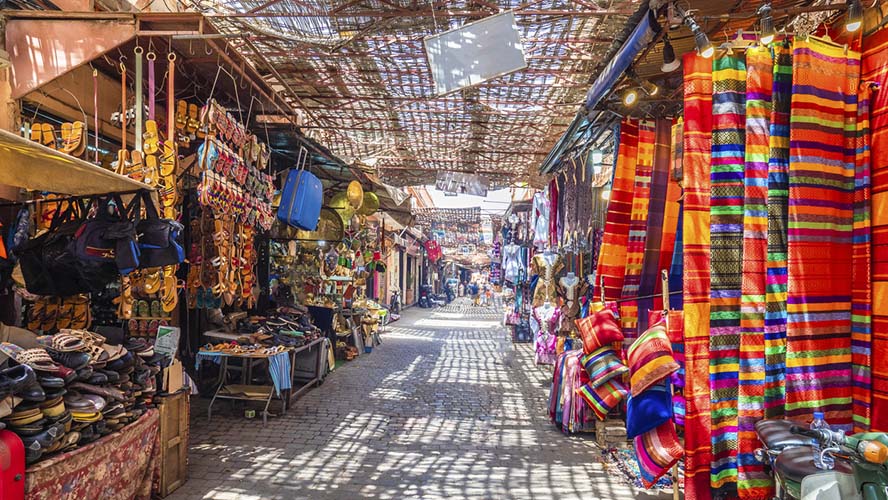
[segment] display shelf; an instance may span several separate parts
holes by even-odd
[[[80,159],[52,149],[4,130],[0,130],[0,155],[4,157],[3,167],[0,171],[0,184],[32,190],[72,195],[90,195],[114,192],[129,192],[141,189],[154,190],[148,185],[134,180]]]

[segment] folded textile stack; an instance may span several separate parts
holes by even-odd
[[[88,443],[113,432],[138,419],[150,406],[156,390],[155,376],[160,372],[164,357],[154,353],[153,346],[142,339],[131,339],[123,345],[108,344],[103,336],[84,330],[62,329],[58,334],[36,337],[38,347],[25,349],[13,343],[0,343],[0,349],[15,365],[0,372],[0,417],[3,425],[20,436],[26,448],[26,463],[31,464],[50,454],[71,449]]]

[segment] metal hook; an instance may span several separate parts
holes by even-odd
[[[194,50],[193,49],[193,40],[189,40],[189,55],[194,56],[195,54]]]
[[[213,50],[209,43],[205,43],[205,55],[208,56],[212,55],[213,54]]]

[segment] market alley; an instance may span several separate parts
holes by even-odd
[[[618,468],[603,465],[602,454],[590,437],[565,437],[546,420],[546,404],[551,367],[545,370],[534,368],[528,344],[511,344],[493,308],[476,308],[461,299],[443,309],[411,309],[383,335],[383,344],[369,354],[332,372],[322,386],[299,400],[286,416],[271,418],[266,426],[222,406],[208,425],[204,401],[194,400],[188,482],[173,495],[173,499],[210,498],[264,499],[449,498],[560,498],[650,498],[655,494],[631,488]]]

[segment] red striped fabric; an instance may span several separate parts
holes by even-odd
[[[685,390],[686,406],[685,434],[686,474],[685,494],[688,499],[705,500],[711,498],[710,488],[711,436],[709,371],[710,265],[710,168],[712,117],[712,61],[690,52],[683,57],[684,77],[684,182],[685,192],[683,222],[684,260],[683,294],[685,330],[686,384]]]
[[[864,51],[862,63],[862,80],[878,83],[882,89],[874,94],[871,104],[871,118],[872,210],[872,359],[888,360],[888,91],[888,38],[888,29],[881,29],[864,40]],[[872,388],[871,429],[875,431],[888,431],[888,363],[880,362],[872,365]]]
[[[630,219],[633,201],[638,141],[638,121],[631,119],[624,119],[621,125],[618,156],[611,193],[607,208],[607,215],[596,275],[604,279],[605,296],[612,300],[620,297],[624,283]],[[595,284],[595,299],[601,299],[600,278]]]
[[[638,297],[646,244],[648,208],[650,204],[651,180],[653,168],[655,136],[655,123],[650,121],[642,121],[639,125],[638,145],[633,200],[626,254],[625,276],[621,297],[625,299]],[[628,348],[639,335],[638,328],[638,305],[635,299],[620,303],[620,313],[624,336],[624,347]]]
[[[788,418],[810,420],[815,410],[823,411],[826,419],[833,425],[851,427],[851,281],[854,172],[856,132],[856,101],[859,72],[859,54],[815,39],[803,40],[797,39],[793,49],[793,90],[791,108],[789,183],[786,385],[786,414]]]
[[[773,61],[769,47],[756,46],[747,50],[745,166],[744,183],[743,252],[741,298],[738,421],[738,494],[743,499],[769,499],[772,495],[772,483],[761,462],[755,460],[754,451],[761,446],[753,425],[764,416],[765,364],[765,331],[768,216],[768,172],[773,70]]]

